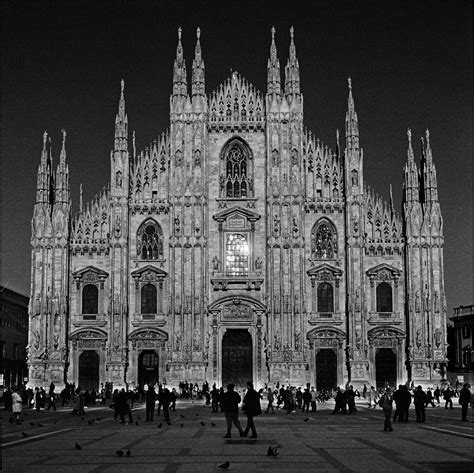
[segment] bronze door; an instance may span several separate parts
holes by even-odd
[[[82,391],[91,390],[98,390],[100,384],[99,381],[99,368],[100,360],[99,356],[97,352],[92,350],[85,350],[79,357],[79,373],[78,386],[81,386]]]
[[[159,381],[159,358],[155,351],[151,350],[147,350],[142,352],[141,352],[138,358],[138,383],[141,387],[145,384],[154,385]]]
[[[225,387],[228,383],[232,383],[239,387],[244,387],[248,381],[253,381],[252,352],[252,339],[250,333],[245,329],[230,329],[225,332],[222,342],[222,385]]]
[[[381,348],[377,350],[375,358],[376,380],[376,385],[377,389],[384,388],[388,386],[396,387],[397,371],[396,356],[392,349],[388,348]]]
[[[331,349],[320,349],[316,356],[316,389],[319,391],[329,391],[337,387],[337,354]]]

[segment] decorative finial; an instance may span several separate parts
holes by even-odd
[[[348,78],[348,84],[349,90],[352,90],[352,80],[349,76]]]
[[[196,33],[198,41],[200,38],[200,33],[201,31],[199,27],[197,27]]]
[[[426,135],[427,146],[429,146],[429,142],[430,136],[429,129],[426,129],[425,135]]]
[[[336,129],[336,139],[338,143],[339,141],[339,129]]]
[[[271,31],[272,35],[272,39],[274,39],[276,31],[275,27],[273,26],[272,25]]]
[[[47,141],[48,135],[46,131],[44,131],[43,138],[43,142],[44,148],[46,147],[46,143]]]
[[[290,34],[292,40],[294,36],[294,28],[292,25],[290,28]]]
[[[181,39],[182,29],[180,26],[178,29],[178,38],[180,42]]]
[[[124,86],[125,84],[124,79],[121,79],[121,93],[125,92],[124,91]]]
[[[67,134],[64,128],[61,131],[63,136],[63,140],[62,143],[64,149],[66,138],[66,136]]]
[[[410,127],[409,129],[408,127],[407,132],[409,143],[410,144],[411,144],[412,134]]]

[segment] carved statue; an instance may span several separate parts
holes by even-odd
[[[434,300],[434,308],[435,312],[439,313],[439,296],[438,291],[435,291]]]
[[[280,347],[280,342],[277,334],[275,334],[274,337],[274,347],[275,351],[279,351],[281,346]]]
[[[355,340],[356,348],[359,349],[360,349],[362,345],[361,331],[360,330],[356,330],[355,334],[356,336],[356,342]]]
[[[274,215],[273,223],[274,231],[275,234],[279,234],[280,228],[280,220],[277,215]]]
[[[418,348],[420,348],[422,344],[421,337],[421,332],[419,328],[416,332],[416,344]]]
[[[177,215],[174,220],[174,225],[175,233],[178,234],[180,233],[180,220],[179,215]]]
[[[262,260],[260,256],[258,257],[257,258],[255,262],[255,266],[256,270],[261,270],[262,268],[263,261]]]
[[[216,271],[219,270],[220,261],[218,257],[217,256],[213,256],[215,257],[212,260],[213,265],[213,269]]]
[[[439,348],[441,344],[441,330],[438,328],[437,328],[434,333],[434,337],[436,348]]]
[[[301,344],[301,336],[299,331],[295,332],[295,348],[298,352],[300,350]]]
[[[420,312],[421,308],[420,301],[420,292],[418,291],[416,291],[415,298],[415,310],[416,312]]]

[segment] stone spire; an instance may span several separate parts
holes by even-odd
[[[419,202],[419,185],[418,170],[414,159],[414,155],[412,145],[412,135],[411,128],[407,130],[408,141],[408,145],[407,156],[408,160],[405,166],[404,173],[404,178],[405,202]]]
[[[425,203],[434,202],[438,202],[437,179],[436,171],[432,156],[432,152],[430,144],[430,137],[429,130],[426,129],[424,147],[422,148],[421,171],[421,177],[423,181],[423,199]]]
[[[128,119],[125,110],[124,88],[125,84],[123,78],[121,81],[121,94],[120,96],[118,112],[116,116],[115,127],[115,151],[127,150],[128,136]]]
[[[272,36],[272,40],[270,48],[270,56],[268,60],[267,71],[267,93],[272,94],[281,95],[281,86],[280,65],[279,60],[277,54],[277,48],[275,42],[275,34],[276,30],[273,26],[271,30]]]
[[[205,69],[204,62],[202,56],[200,41],[200,29],[198,26],[196,33],[197,39],[195,49],[195,56],[193,60],[192,73],[192,96],[205,96]]]
[[[187,95],[187,89],[186,68],[183,53],[183,49],[181,41],[182,30],[180,26],[178,29],[178,42],[175,63],[174,61],[173,80],[173,97],[181,96],[186,97]]]
[[[68,166],[66,162],[66,132],[63,128],[62,133],[63,136],[62,141],[62,148],[60,154],[60,159],[56,171],[55,194],[55,203],[69,203],[70,190],[69,183],[69,171]]]
[[[300,80],[299,65],[298,60],[296,56],[296,48],[294,42],[294,30],[293,25],[290,29],[290,38],[289,56],[285,70],[285,95],[300,95]]]
[[[43,147],[41,155],[41,160],[38,168],[37,179],[37,183],[36,204],[52,204],[54,194],[53,191],[53,174],[52,167],[51,146],[51,142],[46,130],[43,135]]]
[[[355,109],[354,101],[352,93],[352,82],[351,78],[348,78],[348,86],[349,90],[348,103],[348,110],[346,114],[346,147],[353,149],[359,149],[359,137],[358,120],[357,113]]]

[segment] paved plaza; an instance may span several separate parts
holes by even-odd
[[[113,411],[105,406],[88,407],[83,418],[70,415],[71,408],[60,408],[55,412],[26,410],[25,420],[21,425],[9,424],[9,412],[1,411],[2,433],[2,472],[55,473],[129,472],[144,473],[201,472],[224,471],[217,467],[228,461],[231,472],[349,472],[353,471],[398,472],[472,472],[474,468],[474,427],[471,408],[468,422],[461,422],[460,406],[448,411],[443,406],[427,409],[426,424],[415,423],[413,406],[408,424],[393,423],[394,432],[383,432],[383,414],[380,408],[369,410],[366,404],[359,400],[356,415],[332,415],[333,401],[319,405],[316,413],[303,414],[299,411],[290,415],[280,410],[274,415],[263,414],[256,418],[258,439],[240,438],[234,429],[232,439],[224,439],[226,421],[221,413],[215,414],[201,402],[178,400],[176,411],[171,413],[172,426],[165,425],[161,415],[149,423],[145,422],[144,405],[138,404],[133,408],[134,424],[123,425],[114,420]],[[280,446],[276,457],[266,455],[269,446]],[[130,456],[116,454],[117,450],[130,451]],[[245,428],[245,416],[239,417]],[[76,449],[76,442],[82,449]]]

